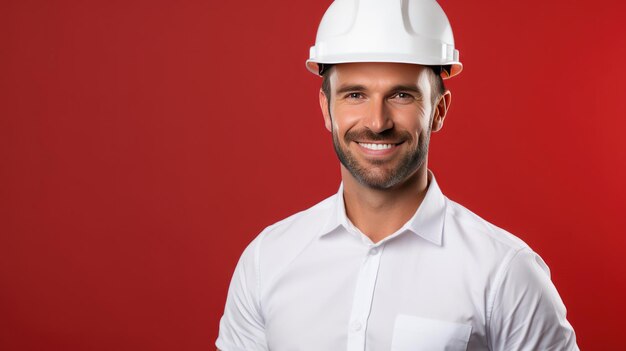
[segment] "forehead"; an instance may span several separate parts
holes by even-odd
[[[329,73],[329,77],[331,85],[331,89],[335,90],[344,85],[358,85],[373,89],[381,89],[388,88],[400,85],[413,86],[425,91],[430,88],[429,75],[429,68],[420,65],[400,63],[347,63],[334,65]]]

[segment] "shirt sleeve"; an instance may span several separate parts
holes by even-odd
[[[538,255],[528,248],[524,248],[517,252],[505,267],[501,275],[499,286],[495,292],[489,325],[489,339],[491,350],[497,351],[512,350],[525,350],[562,351],[579,350],[576,342],[574,330],[566,318],[566,309],[554,285],[550,279],[550,273],[548,267]]]
[[[259,297],[258,250],[261,234],[251,242],[242,254],[236,267],[230,283],[224,313],[220,321],[218,338],[216,342],[217,348],[222,351],[235,351],[268,350],[264,327],[264,321],[260,310]]]

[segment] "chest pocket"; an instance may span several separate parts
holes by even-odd
[[[392,340],[391,351],[465,351],[471,334],[472,327],[469,325],[424,318],[415,316],[403,315],[398,315],[395,322]]]

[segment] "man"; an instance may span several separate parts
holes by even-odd
[[[337,194],[304,211],[266,228],[244,251],[233,276],[216,346],[223,351],[285,350],[577,350],[574,331],[566,319],[565,307],[551,281],[546,264],[524,242],[443,196],[432,173],[426,168],[430,133],[441,130],[451,101],[451,93],[445,88],[442,80],[458,74],[462,69],[447,18],[435,0],[336,0],[323,17],[307,68],[323,76],[319,99],[326,128],[330,131],[341,166],[342,183]]]

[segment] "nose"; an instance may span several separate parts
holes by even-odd
[[[394,124],[392,119],[391,112],[385,102],[384,98],[377,99],[371,98],[369,106],[367,113],[367,118],[365,122],[365,126],[373,132],[376,133],[381,133],[389,129],[393,128]]]

